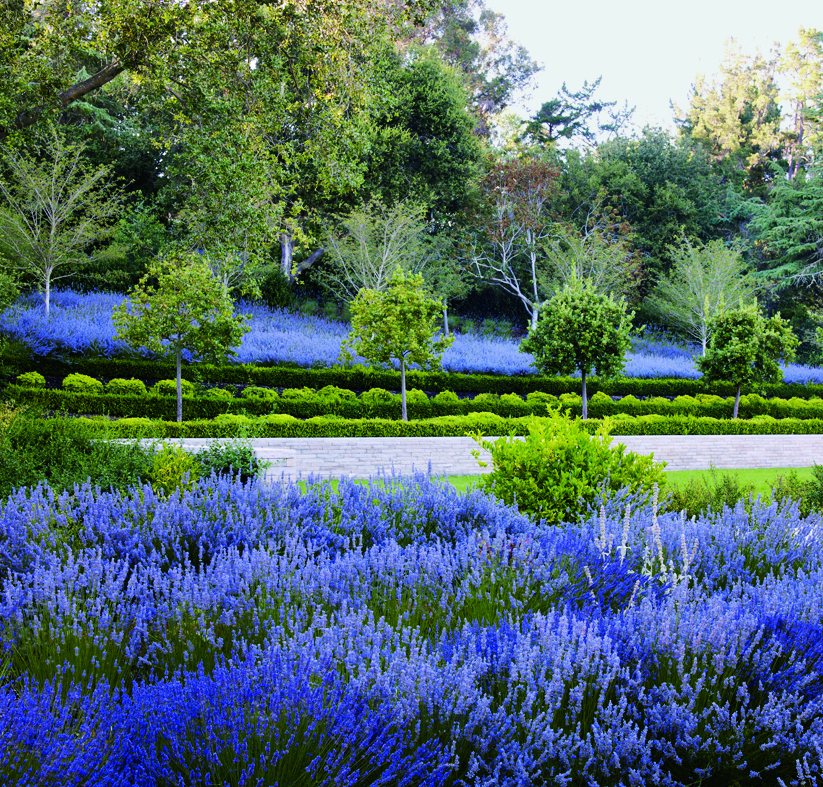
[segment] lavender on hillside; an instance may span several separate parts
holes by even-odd
[[[116,340],[111,318],[112,308],[121,302],[124,296],[108,293],[80,294],[69,291],[54,291],[51,315],[45,315],[37,298],[32,295],[3,315],[2,329],[5,334],[25,344],[39,355],[92,354],[115,357],[126,353],[126,346]],[[238,361],[244,363],[293,363],[300,366],[335,365],[338,361],[341,342],[348,332],[347,324],[320,318],[292,314],[256,303],[240,302],[237,306],[238,311],[251,315],[250,330],[244,337],[238,351]],[[443,367],[448,371],[467,373],[535,374],[531,356],[520,352],[517,340],[457,334],[455,342],[443,355]],[[693,363],[697,347],[679,347],[653,337],[634,340],[634,348],[628,355],[624,375],[631,377],[647,378],[662,377],[696,378],[700,376]],[[823,369],[791,364],[783,369],[786,382],[823,382]]]

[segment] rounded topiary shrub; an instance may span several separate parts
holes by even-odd
[[[73,373],[64,378],[62,385],[63,389],[74,393],[93,394],[102,394],[105,390],[102,382],[90,376],[78,373]]]
[[[177,385],[175,379],[159,380],[151,389],[152,395],[169,396],[176,396],[177,392]],[[181,388],[183,396],[193,396],[195,392],[194,384],[186,380],[181,380]]]
[[[244,398],[255,400],[272,401],[277,401],[280,397],[276,389],[257,386],[248,386],[243,389],[241,396]]]
[[[142,380],[136,379],[112,378],[106,386],[106,392],[110,394],[144,396],[147,394],[147,388]]]
[[[37,372],[33,371],[20,374],[16,379],[18,385],[28,388],[45,388],[46,382],[44,376]]]
[[[429,399],[426,393],[419,389],[414,388],[407,390],[406,396],[408,404],[428,404]]]
[[[209,389],[203,394],[204,398],[216,400],[232,400],[234,397],[234,393],[232,390],[223,388],[214,387]]]
[[[356,399],[356,395],[355,392],[349,389],[343,389],[332,385],[328,385],[318,390],[317,392],[319,397],[331,400],[344,400],[351,401]]]
[[[441,391],[433,397],[433,402],[440,404],[453,404],[459,401],[457,394],[451,391]]]
[[[282,398],[285,400],[298,400],[311,401],[317,398],[317,395],[314,389],[307,387],[295,388],[284,389],[282,393]]]
[[[360,394],[359,400],[365,405],[372,405],[389,404],[395,401],[396,396],[387,390],[382,388],[373,388]]]

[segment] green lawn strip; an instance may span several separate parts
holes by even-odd
[[[806,467],[801,468],[757,468],[735,469],[714,469],[718,480],[725,474],[732,474],[737,476],[742,484],[752,483],[755,487],[755,494],[769,495],[776,479],[780,475],[786,476],[795,471],[800,480],[808,480],[812,478],[811,468]],[[670,471],[665,472],[667,486],[676,486],[683,487],[693,480],[703,480],[711,484],[711,470],[698,470]],[[474,488],[481,476],[477,475],[446,476],[448,482],[461,492]],[[338,479],[332,479],[333,489],[337,489]],[[299,483],[305,488],[305,481]]]
[[[804,481],[812,479],[812,471],[810,467],[802,467],[800,468],[775,468],[715,469],[714,472],[718,481],[726,474],[736,475],[742,484],[752,483],[755,488],[755,494],[770,495],[772,489],[778,476],[787,476],[794,471],[800,480]],[[712,485],[712,469],[697,470],[665,471],[667,485],[675,485],[679,487],[683,487],[693,480],[700,480]]]

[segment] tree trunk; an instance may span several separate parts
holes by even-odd
[[[50,311],[50,277],[48,274],[45,279],[44,286],[44,302],[46,315],[49,315]]]
[[[177,406],[177,422],[182,423],[182,395],[181,372],[181,352],[179,349],[176,354],[176,384]]]
[[[401,413],[403,421],[408,421],[407,411],[406,390],[405,365],[404,359],[401,359]]]
[[[323,248],[319,248],[308,257],[297,265],[293,272],[293,276],[290,276],[290,281],[294,281],[298,275],[310,267],[323,255],[325,251]]]
[[[285,232],[280,235],[281,253],[281,266],[283,273],[290,282],[294,281],[293,265],[294,239],[290,234]]]
[[[534,330],[537,326],[539,314],[538,306],[532,306],[531,315],[531,329]]]
[[[448,307],[444,303],[443,312],[444,335],[448,337],[449,335]]]
[[[741,392],[741,384],[739,383],[737,387],[734,405],[733,414],[733,419],[737,419],[738,415],[739,403]]]
[[[587,392],[586,375],[585,371],[582,371],[582,419],[587,420]]]

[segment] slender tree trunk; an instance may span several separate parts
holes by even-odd
[[[539,314],[539,310],[538,307],[533,305],[531,310],[531,314],[530,323],[532,329],[535,329],[537,326]]]
[[[587,389],[586,372],[582,370],[582,419],[587,419]]]
[[[176,384],[177,406],[177,422],[182,424],[182,394],[181,371],[181,352],[179,349],[176,354]]]
[[[50,313],[50,275],[47,274],[45,278],[44,287],[44,299],[45,311],[47,315]]]
[[[281,265],[283,273],[289,281],[294,281],[293,265],[294,239],[289,233],[283,232],[280,237],[281,251]]]
[[[401,358],[401,413],[403,421],[408,421],[407,410],[406,389],[405,366],[405,360]]]
[[[444,304],[443,311],[444,336],[449,336],[448,306]]]
[[[733,414],[733,419],[737,419],[738,415],[739,403],[741,392],[741,384],[739,383],[737,387],[734,405]]]

